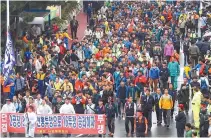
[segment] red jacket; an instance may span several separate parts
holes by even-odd
[[[147,78],[143,75],[139,76],[138,75],[135,79],[135,86],[137,83],[141,83],[146,84],[147,82]]]
[[[59,29],[57,25],[53,25],[53,32],[56,33]]]
[[[66,47],[65,49],[64,45],[61,45],[59,46],[60,50],[60,54],[64,55],[66,51]]]
[[[204,73],[206,69],[206,65],[204,64],[202,64],[199,71],[199,75],[206,75]]]

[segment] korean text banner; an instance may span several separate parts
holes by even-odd
[[[72,115],[64,114],[55,114],[51,115],[37,115],[37,121],[35,133],[52,133],[65,134],[63,133],[70,134],[103,134],[106,132],[105,127],[105,115],[79,114]],[[26,133],[25,132],[25,123],[24,114],[14,113],[8,113],[6,114],[2,113],[1,116],[1,132]]]

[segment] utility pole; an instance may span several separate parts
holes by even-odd
[[[7,34],[9,31],[10,22],[9,17],[10,19],[9,12],[9,0],[7,0]]]

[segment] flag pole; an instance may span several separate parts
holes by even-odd
[[[7,0],[7,34],[9,31],[9,27],[10,23],[9,16],[9,0]]]

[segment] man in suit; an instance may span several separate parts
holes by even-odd
[[[142,103],[143,105],[142,110],[143,108],[143,113],[144,117],[146,117],[148,121],[148,131],[151,131],[152,123],[152,111],[154,111],[154,106],[155,104],[154,99],[152,95],[150,95],[150,91],[151,90],[147,89],[145,94],[142,98]]]
[[[175,118],[176,123],[177,135],[179,137],[184,137],[184,133],[186,121],[186,116],[184,112],[184,105],[183,104],[179,104],[178,106],[179,110],[179,112],[177,116]]]

